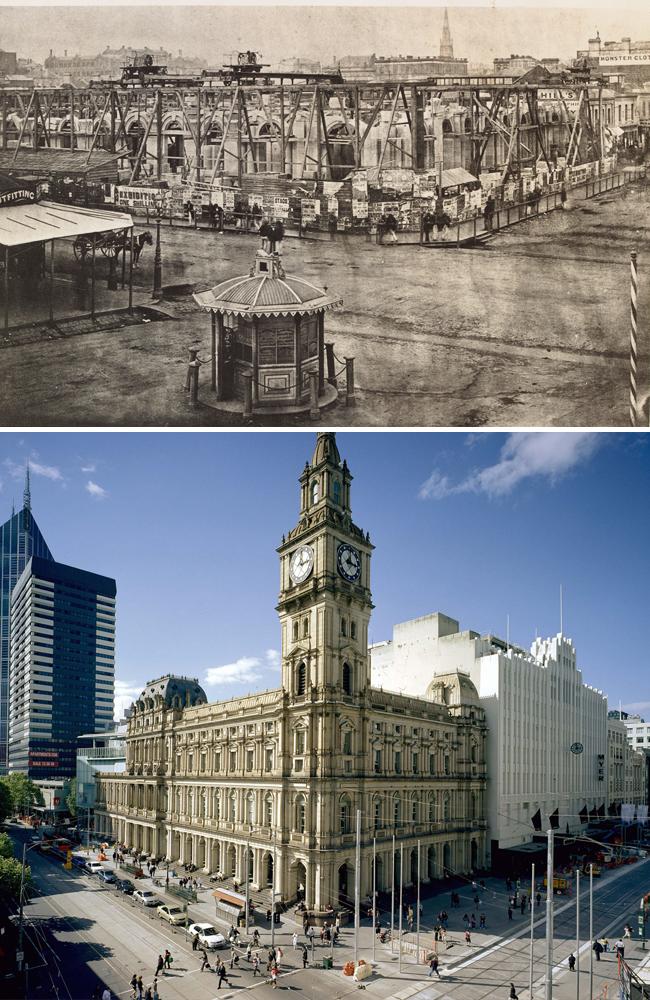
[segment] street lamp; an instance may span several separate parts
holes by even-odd
[[[165,204],[163,196],[159,194],[154,196],[153,202],[155,211],[156,231],[156,238],[154,262],[154,269],[152,299],[160,299],[162,296],[162,271],[161,248],[161,223],[164,211]]]
[[[17,961],[19,970],[22,974],[23,968],[24,957],[23,944],[23,917],[24,883],[27,852],[39,846],[39,844],[33,844],[28,847],[25,840],[23,844],[21,874],[19,894],[19,911],[18,934],[18,940]]]

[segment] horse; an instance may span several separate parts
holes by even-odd
[[[137,267],[140,256],[145,245],[153,245],[153,236],[151,232],[147,230],[134,237],[133,244],[133,265]],[[130,250],[130,244],[127,239],[125,242],[118,245],[116,249],[115,256],[117,258],[123,249]]]

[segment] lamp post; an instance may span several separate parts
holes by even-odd
[[[156,238],[154,262],[154,269],[152,299],[160,299],[162,295],[162,271],[161,248],[161,224],[164,208],[164,203],[161,196],[156,196],[154,200],[156,228]]]
[[[535,866],[533,862],[531,866],[531,882],[530,905],[531,916],[530,921],[530,945],[529,968],[529,993],[531,1000],[533,996],[533,963],[534,941],[534,925],[535,903]]]
[[[547,832],[547,888],[546,911],[546,959],[545,982],[545,1000],[552,1000],[553,983],[552,978],[553,932],[553,867],[554,833],[551,827]]]
[[[28,851],[33,849],[39,845],[35,843],[28,848],[26,840],[23,844],[21,874],[19,893],[19,910],[18,933],[18,938],[17,961],[19,972],[23,971],[24,956],[23,945],[23,917],[24,895],[24,885],[26,862],[26,855]]]

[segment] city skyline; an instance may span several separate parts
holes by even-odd
[[[159,48],[205,59],[211,67],[220,65],[224,53],[242,48],[260,49],[266,62],[276,63],[290,55],[329,63],[345,55],[401,55],[428,56],[439,51],[444,5],[426,8],[297,6],[279,8],[267,6],[165,6],[165,18],[151,20],[151,6],[122,8],[111,4],[109,18],[98,16],[96,7],[4,7],[0,15],[3,49],[16,51],[20,56],[42,61],[52,49],[56,55],[93,55],[106,49],[127,46]],[[525,4],[508,7],[457,6],[448,5],[455,57],[467,58],[472,63],[487,63],[513,53],[570,60],[598,30],[604,40],[650,35],[650,13],[644,8],[618,10],[605,6],[543,8]],[[291,11],[291,16],[278,20],[276,10]]]
[[[373,559],[371,643],[390,638],[393,623],[437,611],[459,618],[462,627],[507,637],[527,649],[536,634],[553,636],[559,629],[559,586],[564,588],[564,633],[573,639],[585,682],[606,692],[612,706],[644,711],[650,704],[639,700],[644,669],[636,651],[644,646],[642,575],[650,543],[643,513],[648,484],[648,443],[642,436],[590,434],[478,434],[400,435],[339,433],[338,445],[353,473],[352,510],[356,524],[369,532],[377,550]],[[51,545],[72,564],[92,564],[95,571],[115,577],[118,583],[116,693],[123,708],[151,677],[169,672],[197,676],[212,701],[279,685],[279,627],[274,608],[279,587],[276,548],[297,517],[298,474],[313,449],[314,434],[234,435],[172,435],[114,434],[7,434],[0,467],[2,515],[10,515],[12,493],[19,499],[26,460],[30,459],[34,511]],[[389,466],[390,494],[383,492]],[[610,512],[626,509],[625,521]]]

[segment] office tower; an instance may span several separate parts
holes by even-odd
[[[10,636],[9,761],[9,770],[27,773],[33,780],[75,776],[77,737],[83,733],[106,730],[112,726],[114,691],[115,580],[35,556],[27,563],[14,588],[11,601]]]
[[[48,561],[53,558],[32,514],[29,475],[27,468],[22,509],[17,512],[13,511],[11,516],[0,528],[0,775],[7,773],[8,747],[10,617],[10,600],[12,591],[28,560],[34,555]]]

